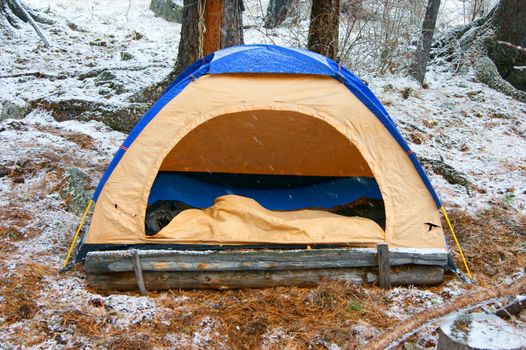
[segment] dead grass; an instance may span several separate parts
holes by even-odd
[[[32,217],[30,212],[14,204],[11,203],[0,207],[0,240],[15,241],[30,239],[38,235],[41,231],[30,225],[31,223]]]
[[[386,316],[383,311],[389,309],[393,302],[387,298],[385,291],[375,287],[358,287],[347,283],[325,280],[316,288],[281,287],[277,288],[217,291],[207,290],[151,292],[150,296],[163,311],[156,312],[152,319],[145,320],[123,329],[114,324],[119,316],[111,308],[107,308],[102,298],[96,298],[77,305],[73,308],[59,311],[62,328],[74,332],[74,336],[84,336],[96,347],[111,349],[135,349],[168,348],[172,345],[166,335],[171,334],[186,340],[184,344],[190,345],[194,336],[200,334],[207,338],[203,346],[211,348],[260,349],[265,342],[272,349],[285,349],[325,348],[330,344],[355,344],[355,348],[378,333],[394,327],[399,321],[393,317]],[[493,208],[473,217],[461,210],[451,212],[450,216],[477,280],[478,287],[490,285],[510,275],[526,262],[525,232],[526,219],[510,209],[502,208]],[[0,293],[7,302],[0,304],[7,325],[22,320],[30,321],[35,344],[60,335],[28,319],[38,314],[38,300],[43,276],[49,273],[49,268],[36,264],[28,264],[14,276],[0,279]],[[442,294],[443,285],[426,289],[443,296],[446,300],[452,297]],[[52,297],[39,300],[52,309]],[[421,340],[420,344],[432,346],[433,340]],[[414,302],[408,299],[407,308]],[[418,341],[418,335],[409,340]]]
[[[475,217],[462,210],[451,211],[450,217],[469,265],[480,286],[485,286],[512,274],[522,267],[526,267],[526,217],[507,207],[503,204],[500,208],[496,206],[481,212]],[[454,253],[458,266],[463,269],[462,263],[455,244],[452,240],[449,232],[447,234],[450,248]]]
[[[4,318],[4,323],[9,324],[17,322],[26,319],[31,319],[38,311],[37,303],[42,287],[42,283],[43,277],[51,273],[51,269],[47,266],[35,263],[29,263],[22,267],[11,276],[6,277],[4,272],[0,278],[0,293],[4,301],[0,305],[0,313]]]
[[[165,312],[157,313],[153,320],[133,325],[124,331],[112,325],[111,318],[111,311],[104,312],[104,303],[98,299],[90,302],[92,312],[68,311],[62,313],[65,325],[74,328],[78,334],[86,336],[109,348],[147,349],[146,344],[159,347],[170,346],[164,338],[168,334],[176,334],[191,340],[196,333],[203,334],[206,323],[212,324],[207,345],[212,348],[253,349],[260,349],[264,336],[279,330],[283,335],[272,348],[289,348],[293,349],[314,348],[324,348],[323,344],[343,344],[365,338],[362,334],[353,331],[353,326],[360,325],[377,329],[385,329],[397,322],[381,312],[388,307],[384,292],[374,287],[366,289],[342,282],[332,281],[324,281],[318,287],[312,288],[283,287],[264,289],[253,289],[220,291],[214,290],[201,290],[158,292],[151,292],[150,296],[155,299],[158,306],[165,308]],[[105,317],[93,312],[93,307],[99,309]],[[103,341],[101,331],[104,330]]]
[[[162,334],[173,332],[193,333],[199,331],[201,327],[200,321],[208,317],[219,323],[214,329],[226,337],[226,343],[230,348],[241,349],[259,349],[263,334],[279,329],[287,335],[286,343],[293,348],[303,348],[307,346],[317,347],[324,342],[343,344],[353,339],[352,327],[362,321],[375,328],[386,328],[395,322],[380,311],[385,308],[384,293],[374,287],[366,293],[363,289],[346,283],[333,281],[325,281],[315,288],[293,288],[281,287],[277,288],[221,291],[173,291],[163,295],[158,299],[162,306],[170,310],[174,310],[177,316],[171,318],[169,323],[156,322],[156,331]]]
[[[64,130],[56,127],[36,125],[35,128],[40,131],[61,137],[76,144],[83,149],[95,149],[94,140],[91,136],[85,134]]]

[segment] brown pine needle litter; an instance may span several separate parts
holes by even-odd
[[[107,294],[91,289],[84,291],[79,295],[91,295],[77,300],[75,304],[57,304],[48,282],[84,276],[82,265],[76,265],[67,275],[59,275],[55,269],[29,261],[19,263],[16,269],[8,269],[6,264],[0,265],[0,295],[5,302],[0,303],[1,327],[16,327],[11,334],[21,346],[34,346],[63,335],[79,341],[73,343],[73,348],[79,348],[87,340],[94,348],[121,349],[169,349],[177,342],[184,349],[194,347],[241,349],[328,349],[332,344],[357,349],[362,348],[369,339],[371,348],[384,339],[398,338],[427,322],[429,311],[419,314],[423,307],[436,313],[431,318],[468,303],[477,303],[478,298],[494,298],[495,289],[481,289],[500,284],[512,275],[516,278],[526,262],[525,236],[526,220],[511,209],[492,208],[473,216],[462,210],[451,211],[451,218],[474,274],[475,284],[471,286],[460,284],[453,275],[448,274],[445,283],[454,281],[460,295],[448,294],[446,284],[416,289],[404,288],[389,292],[373,286],[355,286],[349,283],[325,280],[315,288],[281,287],[277,288],[216,291],[212,290],[175,290],[166,292],[150,292],[147,299],[156,306],[150,318],[128,324],[124,327],[118,323],[132,311],[114,310],[106,298]],[[432,298],[441,297],[446,304],[428,309],[418,297],[433,292]],[[138,293],[109,293],[119,297],[128,295],[137,301]],[[21,212],[19,228],[24,228],[29,222]],[[24,244],[4,237],[3,243]],[[45,315],[52,315],[58,323],[49,322]],[[201,343],[195,342],[196,336],[205,338]],[[406,295],[410,297],[397,299],[397,295]],[[15,252],[1,250],[7,255]],[[474,292],[464,298],[461,294]],[[16,326],[23,323],[25,327]]]
[[[470,293],[444,305],[441,305],[425,311],[413,316],[410,321],[400,323],[395,327],[393,331],[381,334],[366,345],[365,350],[381,350],[386,348],[413,330],[418,328],[431,320],[439,318],[471,305],[475,305],[487,300],[498,298],[505,296],[522,294],[526,293],[526,278],[524,276],[511,285],[502,285],[495,287],[487,288],[481,291]],[[346,349],[352,349],[355,344],[349,344]]]
[[[161,304],[171,310],[184,309],[191,313],[191,317],[173,317],[168,324],[157,324],[159,333],[179,331],[193,332],[202,327],[201,320],[209,318],[217,322],[214,330],[225,336],[227,347],[235,349],[253,349],[261,347],[261,336],[271,329],[282,329],[295,340],[294,348],[302,348],[308,344],[314,345],[319,341],[343,344],[352,339],[351,327],[360,322],[374,327],[385,328],[395,323],[381,311],[386,307],[382,290],[374,288],[367,294],[362,288],[347,283],[331,281],[325,281],[315,288],[292,288],[284,287],[264,289],[217,291],[210,290],[196,291],[177,291],[161,297]]]

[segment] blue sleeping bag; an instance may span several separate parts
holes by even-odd
[[[382,199],[378,185],[374,178],[364,177],[353,177],[329,178],[325,181],[318,182],[304,186],[268,188],[240,187],[229,184],[216,183],[174,172],[159,172],[152,187],[148,201],[149,206],[160,200],[179,201],[196,208],[206,208],[212,206],[216,198],[228,194],[234,194],[254,199],[264,207],[270,210],[297,210],[307,208],[314,208],[327,209],[350,203],[360,198],[365,197],[373,199]]]

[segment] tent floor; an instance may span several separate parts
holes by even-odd
[[[139,250],[89,252],[86,258],[85,265],[88,286],[104,290],[138,290],[138,282],[144,284],[147,290],[211,288],[212,289],[257,288],[280,286],[312,286],[317,284],[323,279],[330,279],[348,281],[355,284],[378,283],[383,277],[380,273],[377,248],[332,248],[334,249],[290,250],[247,250],[201,251]],[[447,252],[439,250],[428,251],[412,249],[396,249],[388,252],[389,261],[388,266],[390,283],[394,285],[425,285],[442,283],[444,277],[444,268],[447,264]]]

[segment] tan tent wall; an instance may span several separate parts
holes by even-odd
[[[161,165],[161,171],[184,171],[259,174],[272,174],[314,176],[362,176],[373,177],[371,170],[357,148],[346,137],[324,121],[294,111],[266,110],[256,110],[228,114],[211,119],[194,129],[179,142],[170,152]]]
[[[278,75],[263,75],[207,75],[192,83],[162,109],[131,145],[106,183],[96,204],[94,214],[86,243],[178,243],[177,239],[169,238],[159,239],[144,236],[144,218],[149,191],[164,159],[184,137],[200,125],[220,115],[258,110],[287,111],[308,115],[323,121],[348,138],[365,159],[378,183],[385,203],[386,217],[385,241],[394,247],[433,248],[446,248],[441,227],[429,231],[428,222],[441,226],[438,211],[433,200],[407,155],[375,116],[339,82],[329,77]],[[206,237],[196,235],[196,243],[206,243]],[[364,243],[359,240],[355,242],[348,240],[342,243]]]

